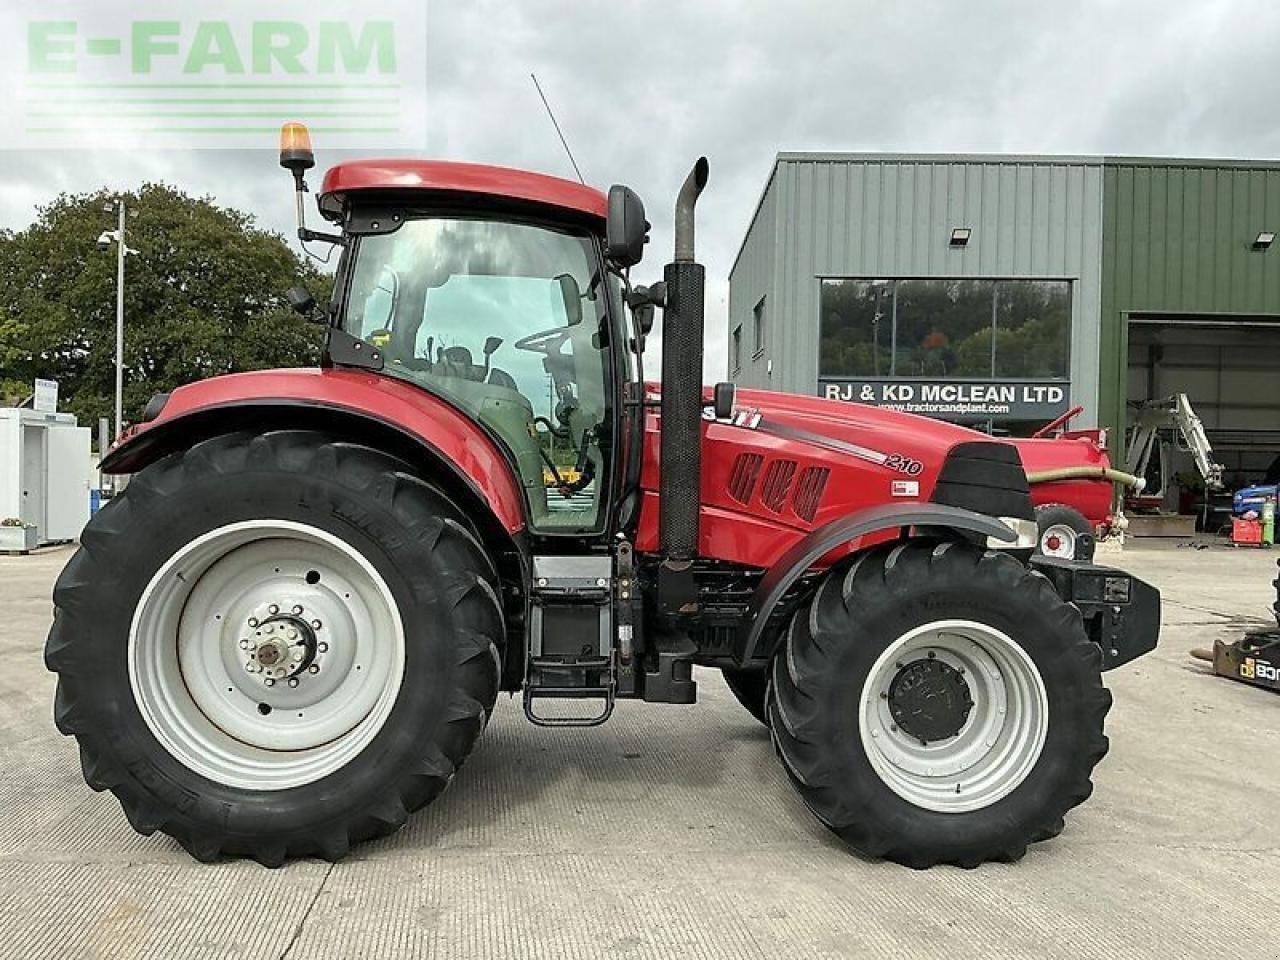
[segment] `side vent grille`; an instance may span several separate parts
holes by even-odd
[[[829,469],[824,467],[807,467],[801,472],[793,498],[793,509],[798,516],[807,521],[812,521],[817,513],[829,475]]]
[[[728,487],[728,494],[735,500],[745,505],[751,500],[763,463],[763,455],[751,453],[743,453],[736,458],[731,474]]]
[[[781,513],[786,503],[792,482],[796,472],[797,464],[794,460],[771,460],[765,475],[761,492],[761,498],[767,507],[777,513]]]

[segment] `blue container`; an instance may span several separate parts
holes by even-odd
[[[101,491],[98,489],[90,489],[89,493],[90,501],[90,515],[93,516],[100,510],[102,502]]]

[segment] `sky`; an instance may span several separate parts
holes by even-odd
[[[671,200],[694,160],[705,153],[711,163],[710,183],[699,206],[698,253],[708,270],[706,379],[724,377],[729,272],[777,152],[793,150],[1114,154],[1260,158],[1280,157],[1276,50],[1280,48],[1280,6],[1255,2],[949,2],[694,2],[430,0],[426,8],[425,156],[507,165],[574,177],[529,77],[536,72],[588,182],[601,188],[625,182],[642,196],[654,228],[646,260],[632,274],[637,283],[657,280],[671,251]],[[132,188],[156,179],[255,214],[261,226],[290,233],[293,215],[290,178],[276,165],[273,142],[267,150],[0,150],[0,228],[22,229],[58,192]],[[320,167],[358,154],[329,149],[316,137]],[[657,370],[659,342],[651,339],[647,362]],[[221,4],[210,0],[200,10],[217,12]]]

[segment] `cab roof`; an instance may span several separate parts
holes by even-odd
[[[321,209],[331,208],[345,196],[359,191],[433,191],[536,203],[604,220],[607,212],[606,195],[593,187],[548,175],[502,167],[457,162],[403,159],[374,159],[344,162],[331,167],[325,175],[320,195]]]

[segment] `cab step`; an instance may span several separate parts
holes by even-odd
[[[607,555],[582,556],[534,556],[527,666],[523,688],[523,707],[527,718],[536,725],[551,727],[585,727],[603,724],[613,713],[617,688],[614,665],[612,601],[613,587],[613,560]],[[538,711],[539,700],[598,701],[598,709],[586,714],[578,712],[556,715]]]

